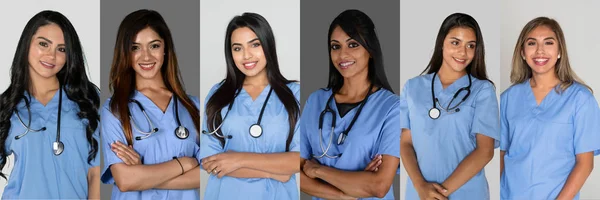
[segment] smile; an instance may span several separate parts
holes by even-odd
[[[453,56],[453,59],[457,62],[461,64],[465,64],[466,63],[466,59],[462,59],[454,58]]]
[[[243,63],[244,68],[247,69],[253,69],[256,65],[258,61],[254,61],[256,62],[247,62]]]
[[[534,58],[533,60],[535,64],[535,65],[542,66],[547,64],[549,60],[548,58],[543,58],[537,57],[539,58]]]
[[[45,68],[52,69],[56,66],[53,64],[42,61],[40,61],[40,64]]]
[[[340,68],[345,69],[349,68],[351,65],[355,64],[355,61],[345,61],[347,62],[343,62],[339,63]]]
[[[142,70],[152,70],[154,67],[156,63],[155,62],[153,63],[141,63],[137,64],[141,67]]]

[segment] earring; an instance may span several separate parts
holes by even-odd
[[[558,59],[562,58],[561,57],[560,53],[558,56]]]

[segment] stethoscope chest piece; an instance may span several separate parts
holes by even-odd
[[[56,141],[54,142],[53,143],[53,151],[54,155],[58,156],[59,155],[64,151],[64,144],[60,141]]]
[[[432,119],[437,119],[439,118],[441,113],[439,109],[435,107],[433,109],[432,107],[429,111],[429,117]]]
[[[342,145],[344,142],[346,138],[346,134],[342,133],[338,136],[337,144],[340,145]]]
[[[179,126],[179,127],[175,129],[175,134],[177,138],[182,139],[187,139],[189,137],[189,133],[188,129],[183,126]]]
[[[253,138],[257,138],[261,136],[263,132],[263,131],[262,127],[258,124],[254,124],[252,125],[251,125],[249,129],[249,133]]]

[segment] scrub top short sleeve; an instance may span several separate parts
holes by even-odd
[[[494,147],[498,148],[500,139],[498,115],[499,111],[498,106],[498,102],[496,96],[495,90],[492,84],[488,82],[484,82],[482,87],[476,96],[476,99],[474,103],[474,114],[472,123],[471,127],[471,132],[473,135],[480,134],[493,138],[495,141]]]
[[[299,117],[295,125],[294,130],[294,134],[292,138],[292,140],[289,147],[289,151],[292,152],[300,152],[300,133],[300,117]],[[300,100],[300,88],[299,84],[293,83],[287,85],[289,86],[289,87],[292,91],[297,102],[301,101]]]
[[[207,134],[201,134],[200,139],[201,140],[200,145],[200,153],[199,160],[200,166],[202,162],[201,161],[202,159],[223,152],[223,147],[222,147],[220,142],[215,136]],[[203,115],[203,117],[202,130],[208,131],[207,119],[206,110],[206,105],[212,96],[221,85],[221,83],[217,83],[219,84],[214,85],[209,92],[204,102],[205,103],[204,107],[205,109]]]
[[[574,137],[574,142],[575,154],[585,153],[593,151],[595,156],[600,154],[600,125],[599,121],[600,117],[600,109],[598,108],[598,104],[592,95],[580,99],[583,99],[576,111],[574,119],[575,132]]]
[[[399,118],[400,124],[400,129],[409,129],[410,131],[410,119],[407,94],[409,93],[408,89],[409,87],[409,83],[408,80],[405,84],[403,89],[400,95],[400,103],[399,107],[400,111],[400,120]]]
[[[106,184],[114,184],[114,179],[110,170],[111,165],[119,163],[123,163],[123,161],[119,158],[116,155],[111,149],[111,144],[117,141],[119,141],[124,144],[127,144],[126,139],[122,131],[121,125],[120,121],[116,118],[110,110],[109,104],[110,102],[110,97],[106,102],[102,108],[101,113],[101,133],[103,138],[102,143],[104,159],[104,165],[102,166],[101,181]]]

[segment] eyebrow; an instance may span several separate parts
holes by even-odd
[[[547,37],[542,40],[549,40],[547,39],[555,40],[557,40],[553,37]],[[537,39],[533,38],[529,37],[531,38],[527,38],[527,40],[535,40]]]
[[[156,40],[153,40],[149,42],[148,43],[148,44],[156,42],[161,42],[162,44],[162,41],[158,39],[154,39]],[[135,42],[132,44],[141,44],[136,42]]]
[[[333,39],[329,42],[335,42],[340,43],[340,42],[334,39]],[[353,38],[349,37],[351,38],[346,39],[346,42],[351,41],[349,40],[353,40]]]
[[[51,44],[54,43],[52,41],[44,37],[40,36],[36,37],[39,39],[42,39]]]
[[[251,40],[246,43],[251,43],[259,40],[259,38],[255,38]],[[241,46],[243,46],[239,43],[234,43],[230,46],[237,46],[235,45]]]

